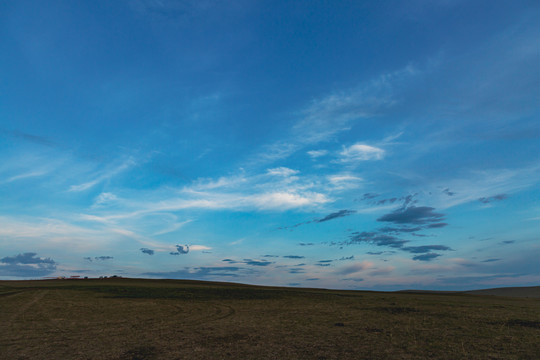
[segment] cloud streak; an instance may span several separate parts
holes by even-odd
[[[324,218],[316,220],[316,222],[320,223],[332,220],[343,217],[349,216],[357,212],[354,210],[348,210],[344,209],[346,210],[342,210],[326,215]]]
[[[81,192],[89,189],[104,181],[108,180],[121,173],[131,168],[136,165],[135,159],[130,157],[120,165],[112,169],[104,171],[93,180],[77,185],[73,185],[69,188],[68,192]]]
[[[346,146],[340,154],[341,157],[340,162],[353,162],[375,160],[381,160],[385,157],[385,152],[383,149],[368,145],[359,143],[347,147]]]

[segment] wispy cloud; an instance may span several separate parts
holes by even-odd
[[[444,209],[472,202],[487,202],[499,201],[508,198],[514,193],[526,190],[535,186],[540,180],[540,165],[535,163],[529,166],[513,168],[484,169],[469,171],[466,176],[461,176],[445,180],[445,186],[439,182],[435,182],[433,187],[433,193],[431,201],[436,207]],[[453,194],[452,197],[434,190],[441,186],[444,188],[448,187],[452,189]]]
[[[174,232],[181,228],[185,225],[192,222],[194,220],[186,220],[182,222],[177,222],[172,224],[161,230],[152,234],[152,236],[157,236],[169,233]]]
[[[348,190],[357,188],[361,186],[364,180],[363,178],[358,176],[347,173],[342,173],[340,174],[336,174],[327,176],[327,178],[330,183],[333,190]]]
[[[316,159],[324,156],[328,154],[328,150],[309,150],[311,151],[307,151],[307,153],[312,159]]]
[[[93,206],[97,206],[108,205],[118,200],[118,197],[114,194],[110,192],[103,192],[96,198]]]
[[[383,159],[385,155],[385,151],[383,149],[376,147],[360,143],[357,143],[348,147],[344,147],[342,152],[340,154],[341,157],[340,162],[352,162],[374,160],[379,160]]]
[[[17,131],[10,131],[9,134],[16,137],[35,144],[51,147],[55,147],[55,143],[50,139],[46,137],[38,135],[23,132]]]
[[[306,192],[302,194],[286,192],[275,192],[252,196],[252,200],[256,207],[260,209],[279,209],[284,210],[306,206],[324,204],[331,200],[323,194],[314,192]]]
[[[0,242],[16,242],[20,244],[30,243],[35,243],[39,244],[40,248],[48,247],[55,248],[59,246],[67,246],[71,249],[88,250],[96,247],[106,242],[110,241],[110,234],[104,234],[102,231],[73,224],[58,219],[25,217],[25,218],[0,216]]]
[[[351,265],[343,266],[336,270],[336,273],[340,275],[349,275],[364,271],[373,268],[374,264],[375,263],[367,261],[363,261],[361,262],[357,262]]]
[[[40,171],[42,170],[38,171],[35,171],[24,173],[17,175],[11,177],[6,180],[7,183],[20,180],[42,176],[48,173],[45,171]]]
[[[120,165],[112,169],[100,172],[100,174],[92,180],[78,185],[72,185],[68,191],[73,192],[79,192],[87,190],[104,181],[108,180],[117,175],[123,172],[136,165],[135,159],[130,157]]]
[[[394,92],[394,87],[400,87],[402,82],[406,81],[422,73],[412,65],[407,65],[401,69],[383,74],[361,83],[357,86],[346,91],[336,92],[311,101],[305,108],[295,113],[299,119],[292,127],[289,133],[280,139],[262,147],[261,151],[255,155],[251,163],[256,164],[271,162],[289,157],[294,153],[306,147],[330,140],[339,133],[350,130],[352,124],[356,121],[379,116],[397,103]],[[372,151],[365,149],[358,149],[355,155],[358,160],[368,157],[371,159],[382,158],[384,154],[381,149]],[[307,153],[313,158],[326,155],[326,150],[311,150]],[[350,160],[354,159],[351,152]]]
[[[294,170],[286,167],[280,167],[276,168],[268,169],[267,172],[270,175],[288,177],[296,174],[300,172],[298,170]]]
[[[327,140],[338,133],[349,129],[350,124],[355,120],[377,116],[386,109],[392,106],[395,102],[393,91],[394,84],[404,78],[413,75],[416,71],[412,66],[408,66],[403,69],[391,73],[387,73],[361,84],[357,87],[348,91],[335,93],[314,101],[302,112],[303,118],[294,128],[297,133],[303,135],[306,143],[313,144]]]

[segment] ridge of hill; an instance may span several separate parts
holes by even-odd
[[[493,288],[472,290],[460,291],[450,291],[428,290],[418,290],[412,289],[395,291],[397,293],[422,294],[443,295],[459,294],[476,295],[499,296],[508,297],[531,298],[540,298],[540,286],[532,286],[530,287],[509,287]]]
[[[99,279],[95,278],[87,279],[72,279],[68,278],[64,279],[28,280],[0,280],[0,287],[8,285],[13,286],[27,286],[31,283],[43,285],[55,285],[62,284],[66,285],[65,281],[71,284],[76,285],[88,286],[98,282],[105,284],[111,284],[118,283],[124,285],[165,286],[212,286],[238,288],[249,288],[263,290],[288,290],[292,291],[297,290],[316,291],[349,292],[401,293],[418,294],[447,295],[457,295],[461,294],[529,298],[540,298],[540,286],[488,288],[484,289],[445,291],[447,290],[431,290],[409,289],[393,291],[357,290],[313,288],[272,286],[258,285],[228,282],[197,280],[173,279],[158,279],[136,278],[110,277],[111,278]]]
[[[486,295],[497,296],[512,297],[535,298],[540,298],[540,286],[533,286],[529,287],[511,287],[493,288],[476,290],[466,291],[462,293],[476,295]]]

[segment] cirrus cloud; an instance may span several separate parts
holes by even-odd
[[[353,162],[360,161],[377,160],[381,160],[385,157],[385,152],[383,149],[368,145],[358,143],[348,147],[344,147],[340,153],[341,157],[341,162]]]

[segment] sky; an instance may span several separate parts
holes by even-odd
[[[264,285],[376,290],[425,289],[448,290],[540,285],[540,2],[523,0],[291,1],[242,0],[16,1],[0,2],[0,279],[35,279],[60,276],[113,276],[212,280]]]

